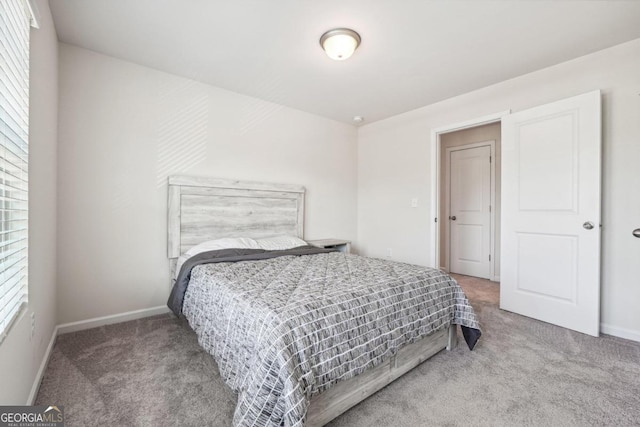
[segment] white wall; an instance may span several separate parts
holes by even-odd
[[[60,50],[58,256],[58,315],[61,323],[164,305],[169,293],[169,269],[166,254],[166,175],[177,173],[298,184],[307,187],[305,233],[306,238],[333,237],[355,239],[357,202],[357,130],[352,126],[234,93],[61,43]]]
[[[394,259],[428,265],[430,258],[430,223],[434,216],[430,209],[431,187],[430,130],[509,109],[518,111],[600,88],[603,93],[603,148],[602,311],[603,331],[640,340],[640,311],[637,304],[640,299],[640,239],[632,237],[631,231],[640,226],[640,170],[638,163],[640,152],[640,39],[425,107],[358,128],[358,243],[361,254],[383,257],[388,247],[393,248]],[[412,209],[409,203],[411,197],[419,197],[419,208]]]
[[[57,109],[58,95],[58,43],[47,0],[38,0],[37,4],[40,14],[40,29],[31,29],[30,77],[29,198],[29,307],[13,326],[4,342],[0,346],[0,405],[26,404],[30,392],[56,324],[56,164]],[[30,316],[32,312],[36,315],[35,336],[30,340]]]

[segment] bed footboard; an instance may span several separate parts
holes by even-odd
[[[453,324],[451,324],[448,330],[448,341],[446,349],[449,351],[453,350],[457,345],[458,341],[457,330],[457,325]]]
[[[373,394],[418,365],[444,349],[450,350],[454,348],[457,343],[457,331],[456,326],[451,324],[449,328],[444,328],[416,342],[403,347],[398,351],[396,355],[383,363],[351,379],[337,384],[333,387],[313,397],[308,410],[305,426],[314,427],[322,426]]]

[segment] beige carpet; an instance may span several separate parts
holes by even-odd
[[[490,304],[495,306],[499,306],[500,292],[500,288],[498,283],[483,279],[455,274],[451,274],[457,281],[463,289],[467,297],[474,305],[481,302]]]
[[[497,283],[456,275],[480,317],[484,335],[472,353],[462,344],[451,352],[443,351],[332,422],[331,426],[603,426],[640,426],[640,344],[607,336],[593,338],[497,309],[499,290]],[[65,405],[66,426],[229,426],[236,397],[224,384],[211,357],[198,347],[195,334],[183,323],[168,314],[59,336],[37,398],[37,405]]]

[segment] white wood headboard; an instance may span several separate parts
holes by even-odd
[[[168,258],[173,259],[178,257],[191,247],[204,241],[227,237],[243,237],[258,238],[279,235],[291,235],[304,238],[304,203],[305,187],[296,185],[266,183],[191,176],[169,176],[168,217]]]

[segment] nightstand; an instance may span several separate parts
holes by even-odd
[[[335,248],[342,252],[346,253],[350,253],[351,249],[351,241],[340,239],[321,239],[317,240],[310,240],[306,242],[309,244],[321,248]]]

